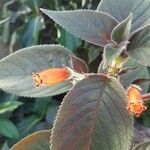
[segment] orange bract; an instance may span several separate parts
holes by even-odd
[[[139,87],[135,85],[131,85],[128,89],[127,93],[128,99],[128,104],[127,109],[136,116],[139,117],[141,114],[143,112],[148,108],[145,106],[144,105],[141,94],[141,90],[140,87]]]
[[[57,84],[67,79],[70,75],[70,73],[67,68],[49,68],[51,69],[47,69],[37,73],[33,73],[32,75],[33,81],[34,79],[35,84],[37,87],[41,85],[44,86],[52,86]]]

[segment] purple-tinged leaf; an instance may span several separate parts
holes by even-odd
[[[101,1],[98,6],[97,9],[98,11],[105,12],[111,15],[116,18],[119,22],[123,21],[130,13],[132,8],[133,2],[135,0],[101,0]]]
[[[126,108],[127,100],[125,92],[120,83],[116,80],[112,78],[108,78],[107,76],[103,75],[90,75],[90,76],[76,84],[70,92],[65,97],[58,112],[54,126],[52,130],[51,143],[51,149],[64,150],[70,150],[79,149],[86,150],[90,149],[99,150],[100,148],[103,150],[128,150],[130,146],[131,142],[131,138],[133,133],[132,128],[133,124],[133,120]]]
[[[75,56],[71,55],[70,54],[71,60],[71,64],[73,69],[78,73],[88,73],[89,71],[88,67],[85,62],[81,59]]]
[[[116,18],[119,22],[123,21],[132,11],[133,15],[133,16],[131,28],[131,34],[135,33],[135,32],[144,27],[150,24],[150,0],[101,0],[101,1],[98,6],[97,10],[103,12],[105,12],[111,15]]]
[[[49,143],[51,132],[50,130],[43,130],[41,131],[36,132],[32,134],[31,134],[23,139],[21,140],[10,149],[12,150],[50,150],[50,145]]]
[[[96,11],[88,10],[83,10],[65,11],[52,11],[44,9],[41,9],[42,13],[43,12],[61,26],[70,32],[77,36],[82,38],[82,39],[99,46],[104,46],[109,43],[110,39],[110,35],[113,29],[118,23],[114,18],[105,13],[100,12]]]

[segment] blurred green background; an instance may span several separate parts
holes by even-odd
[[[53,10],[62,10],[85,9],[96,9],[97,6],[100,0],[0,0],[0,59],[14,52],[19,49],[30,46],[40,44],[60,44],[66,47],[76,54],[79,57],[86,61],[89,67],[91,72],[96,72],[99,64],[101,60],[102,48],[87,43],[69,33],[62,28],[56,24],[46,16],[40,12],[39,8],[43,8]],[[18,97],[11,94],[0,91],[0,148],[4,143],[11,147],[15,143],[30,133],[34,132],[38,130],[46,129],[50,129],[53,123],[59,106],[64,96],[64,94],[52,97],[31,99],[31,98]],[[138,120],[143,123],[145,126],[150,127],[150,109]]]

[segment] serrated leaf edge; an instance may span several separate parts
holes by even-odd
[[[52,149],[52,143],[53,135],[55,131],[54,129],[56,124],[57,118],[58,118],[60,113],[62,109],[63,103],[64,105],[64,100],[70,93],[76,85],[77,84],[75,84],[64,97],[63,100],[60,105],[58,111],[56,115],[55,120],[53,124],[53,126],[51,130],[50,143],[50,149]],[[92,75],[94,74],[88,74],[90,75],[86,76],[87,77],[83,79],[85,79],[89,77],[90,76],[98,76],[98,74],[101,78],[102,76],[102,80],[106,80],[107,77],[107,81],[108,79],[115,80],[116,84],[119,85],[122,90],[125,91],[125,90],[122,85],[119,81],[112,77],[106,76],[105,74],[99,73],[95,73],[97,74]],[[133,128],[134,130],[133,123],[133,119],[134,121],[133,116],[131,122],[132,120],[132,135],[129,137],[130,141],[130,145],[128,147],[130,148],[131,147],[131,143],[133,136]],[[126,98],[127,100],[127,96],[126,94]],[[105,79],[103,79],[104,77]],[[91,146],[91,143],[90,144]]]
[[[54,17],[50,17],[43,11],[49,12],[50,14],[51,11],[54,12],[78,12],[82,11],[93,12],[103,14],[109,17],[115,21],[116,21],[117,25],[119,23],[115,18],[108,13],[103,12],[95,10],[89,10],[83,9],[73,10],[61,11],[57,11],[49,10],[41,8],[39,9],[45,14],[57,24],[65,29],[65,30],[79,38],[86,41],[95,45],[104,47],[104,45],[100,44],[96,44],[93,42],[88,41],[90,40],[86,40],[82,37],[76,34],[75,34],[71,31],[67,29],[62,25],[61,26],[59,22],[58,24],[55,20],[55,19],[52,18]]]
[[[20,144],[25,140],[31,136],[33,136],[37,134],[38,133],[51,132],[51,130],[42,130],[35,132],[25,137],[12,146],[13,147],[9,150],[13,150],[18,144]]]
[[[111,40],[115,42],[116,42],[113,38],[113,34],[119,26],[126,22],[127,20],[129,22],[130,20],[130,29],[131,31],[131,24],[132,26],[131,22],[132,24],[132,19],[133,13],[130,13],[126,19],[121,22],[115,27],[111,33]],[[129,39],[130,35],[130,31],[129,31],[129,35],[128,39],[124,40],[125,41]],[[118,44],[120,44],[119,42]],[[128,24],[128,23],[127,22],[127,24]],[[123,42],[123,41],[122,40],[122,42]]]

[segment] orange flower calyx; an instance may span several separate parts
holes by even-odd
[[[34,81],[36,86],[39,87],[40,85],[43,86],[52,86],[62,82],[67,79],[68,79],[70,75],[70,71],[65,67],[63,68],[50,68],[37,73],[33,73],[32,76],[32,77]]]
[[[131,85],[128,89],[127,91],[128,101],[127,107],[128,111],[132,113],[137,117],[139,117],[147,108],[144,104],[141,93],[141,88],[139,86],[135,85]]]

